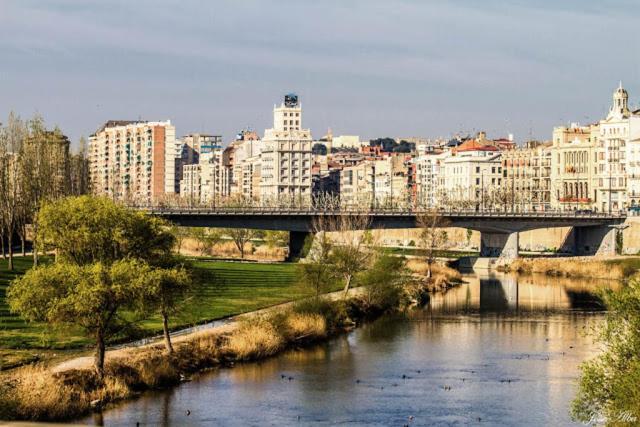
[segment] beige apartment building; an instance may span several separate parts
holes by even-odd
[[[266,129],[261,145],[259,164],[260,172],[260,199],[267,200],[293,199],[303,201],[310,201],[312,189],[312,139],[310,129],[302,129],[302,109],[297,96],[293,94],[285,95],[284,102],[278,107],[274,107],[274,121],[273,128]]]
[[[551,177],[552,143],[543,143],[535,141],[530,141],[521,148],[502,152],[503,185],[510,192],[518,195],[518,198],[523,206],[538,211],[547,210],[551,205]]]
[[[552,138],[551,175],[550,179],[552,196],[551,205],[554,209],[572,210],[583,209],[592,209],[597,206],[598,198],[597,190],[598,186],[597,152],[596,148],[597,144],[598,125],[580,126],[575,123],[567,127],[563,126],[554,128]]]
[[[340,173],[340,200],[343,205],[362,206],[368,206],[372,204],[375,192],[375,174],[373,162],[370,160],[363,160],[360,163],[344,166]]]
[[[90,166],[90,179],[94,194],[105,195],[120,200],[146,202],[176,193],[176,159],[180,156],[179,147],[175,138],[175,129],[170,121],[151,122],[147,121],[108,121],[89,138],[88,158]]]

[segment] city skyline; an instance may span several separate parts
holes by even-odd
[[[592,123],[607,112],[610,93],[621,79],[629,92],[632,107],[639,105],[640,58],[630,53],[626,41],[633,37],[632,23],[638,16],[628,1],[609,1],[586,5],[575,0],[558,5],[546,1],[535,6],[518,1],[507,6],[498,1],[483,2],[482,9],[469,2],[439,4],[364,2],[323,2],[322,7],[309,2],[228,2],[179,4],[175,2],[103,5],[97,2],[37,1],[0,3],[0,53],[6,60],[0,75],[0,115],[6,117],[11,109],[26,117],[38,111],[51,126],[59,125],[76,145],[80,135],[88,136],[109,119],[172,120],[179,135],[194,132],[222,134],[226,143],[241,129],[249,126],[260,134],[270,126],[270,106],[279,102],[282,93],[298,92],[306,112],[306,125],[317,140],[331,127],[335,134],[358,134],[364,139],[386,136],[448,137],[455,133],[484,130],[496,137],[514,133],[517,140],[550,139],[553,126],[575,122]]]

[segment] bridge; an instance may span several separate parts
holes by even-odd
[[[200,208],[168,207],[144,207],[140,209],[181,226],[200,227],[245,228],[252,229],[290,231],[290,258],[298,257],[307,236],[317,231],[315,226],[319,219],[337,220],[341,217],[366,217],[366,229],[398,229],[418,227],[418,217],[436,215],[440,218],[439,225],[445,227],[460,227],[481,232],[480,257],[493,257],[511,259],[518,257],[518,233],[534,229],[560,227],[573,227],[565,245],[576,255],[602,255],[615,254],[615,231],[626,219],[625,212],[551,211],[510,212],[490,210],[478,210],[362,209],[340,209],[332,210],[308,208],[266,208],[260,207],[238,208],[222,207]]]

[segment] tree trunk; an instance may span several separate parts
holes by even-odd
[[[244,259],[244,243],[238,246],[240,251],[241,259]]]
[[[13,244],[12,246],[13,238],[13,232],[10,231],[8,234],[8,268],[9,272],[14,270],[13,255]]]
[[[347,275],[345,283],[344,291],[344,295],[345,299],[348,294],[350,288],[350,284],[352,276],[351,275]]]
[[[21,248],[22,256],[25,257],[26,255],[25,235],[24,231],[23,232],[21,235]]]
[[[427,278],[430,279],[432,278],[432,261],[430,258],[427,262]]]
[[[100,331],[96,337],[96,351],[94,361],[94,368],[97,375],[99,379],[103,379],[104,375],[105,348],[104,337]]]
[[[37,234],[37,223],[34,219],[33,228],[33,234],[32,247],[33,263],[33,267],[38,266],[38,260],[39,262],[38,255]]]
[[[168,323],[168,316],[167,314],[163,312],[162,314],[163,322],[163,328],[165,344],[166,349],[169,354],[173,354],[174,349],[173,348],[170,335]]]
[[[6,259],[6,252],[5,243],[5,239],[4,235],[1,235],[0,238],[2,254],[3,259],[7,260]]]

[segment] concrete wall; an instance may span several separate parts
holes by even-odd
[[[623,254],[640,254],[640,217],[628,217],[624,225],[628,227],[623,230]]]

